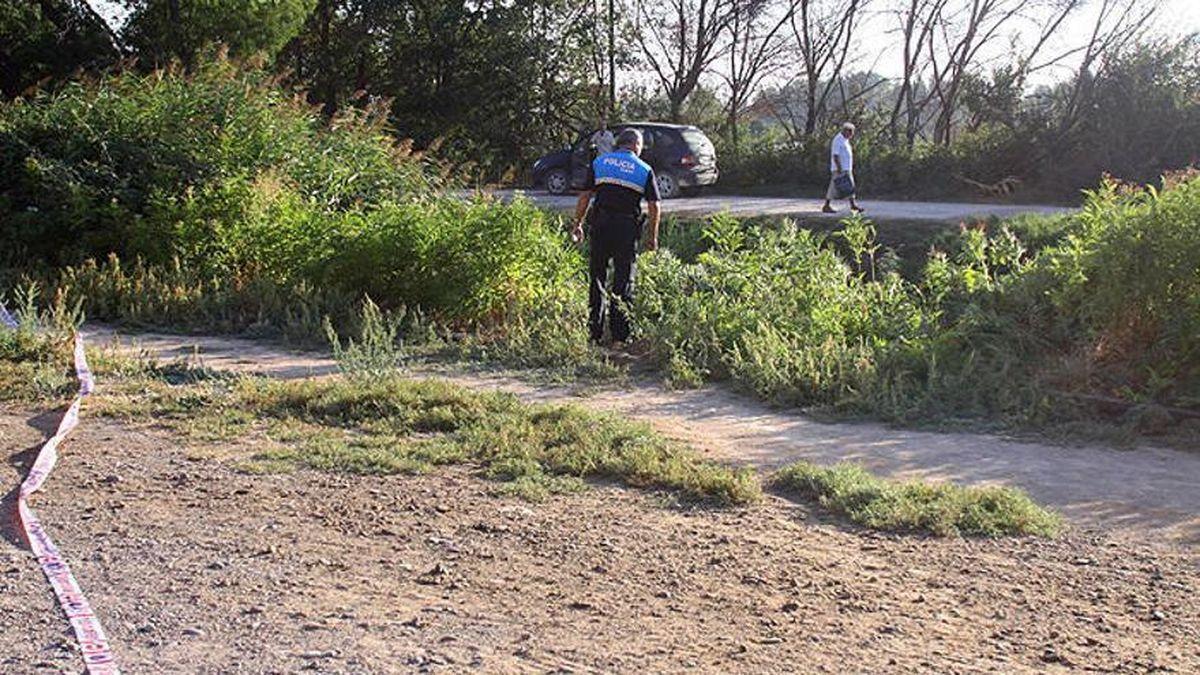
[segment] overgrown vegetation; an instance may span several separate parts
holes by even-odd
[[[522,363],[543,364],[592,361],[583,338],[584,299],[571,285],[583,263],[566,241],[557,219],[523,202],[507,205],[485,199],[458,199],[435,192],[447,184],[443,169],[391,139],[378,116],[351,111],[327,127],[314,110],[288,96],[260,71],[216,60],[187,75],[172,70],[145,76],[127,74],[4,106],[0,111],[0,245],[10,271],[41,283],[46,297],[83,302],[90,318],[168,327],[272,334],[307,342],[323,341],[325,316],[339,332],[357,332],[361,298],[374,297],[385,311],[413,317],[401,329],[419,328],[427,338],[430,325],[479,337],[479,343]]]
[[[44,260],[58,265],[114,253],[124,258],[141,257],[152,263],[166,263],[176,256],[200,270],[225,273],[258,263],[276,272],[284,258],[319,258],[347,235],[339,223],[383,204],[406,204],[428,196],[441,180],[421,157],[388,137],[380,121],[368,113],[350,113],[327,129],[318,116],[279,87],[263,72],[217,60],[187,76],[170,70],[149,75],[122,74],[87,85],[69,85],[55,94],[7,103],[0,114],[0,213],[6,224],[0,235],[6,257],[12,260]],[[307,229],[306,240],[289,235]]]
[[[726,378],[780,403],[821,406],[904,421],[973,417],[1041,426],[1087,419],[1102,409],[1121,411],[1118,423],[1152,434],[1184,427],[1195,417],[1200,396],[1200,278],[1200,181],[1185,175],[1164,192],[1126,188],[1110,183],[1090,195],[1083,212],[1067,221],[1058,220],[1045,248],[1031,252],[1011,230],[963,229],[950,251],[934,252],[916,280],[901,277],[890,258],[875,249],[869,223],[848,220],[837,244],[794,226],[751,231],[728,219],[715,219],[705,234],[712,246],[689,264],[666,252],[645,261],[635,311],[641,335],[659,348],[672,377],[683,383]],[[1022,228],[1036,233],[1028,219]],[[845,259],[836,248],[850,249]]]
[[[865,527],[886,531],[927,532],[943,536],[961,535],[996,536],[1019,535],[1053,536],[1061,530],[1062,522],[1059,516],[1038,506],[1021,490],[1004,487],[979,487],[967,488],[946,483],[900,482],[880,479],[855,464],[842,464],[825,468],[799,461],[779,471],[774,478],[775,484]]]
[[[313,112],[285,97],[261,74],[218,61],[190,75],[123,76],[0,109],[0,149],[4,166],[0,237],[18,254],[6,276],[31,278],[54,307],[82,307],[91,318],[170,327],[280,335],[311,341],[361,332],[363,299],[370,297],[391,332],[371,347],[375,357],[435,341],[460,354],[576,374],[611,374],[612,366],[586,341],[584,264],[555,218],[527,204],[440,196],[436,167],[391,141],[375,121],[354,115],[325,130]],[[1093,192],[1081,214],[972,226],[933,239],[932,254],[900,257],[879,241],[873,223],[853,218],[832,233],[718,217],[696,232],[672,223],[662,237],[667,250],[642,257],[634,313],[637,335],[678,384],[725,379],[776,402],[906,422],[948,422],[1061,429],[1097,419],[1124,432],[1194,436],[1200,390],[1196,269],[1200,266],[1200,179],[1182,173],[1162,192],[1110,183]]]

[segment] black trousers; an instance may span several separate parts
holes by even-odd
[[[592,341],[601,341],[606,314],[609,320],[611,335],[614,341],[626,341],[630,333],[628,318],[623,308],[632,302],[634,269],[639,228],[636,217],[620,215],[597,210],[590,217],[590,261],[589,328]],[[612,295],[620,301],[611,307],[607,290],[610,260],[613,268]]]

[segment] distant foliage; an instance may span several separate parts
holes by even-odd
[[[223,44],[236,58],[259,54],[274,55],[301,30],[307,17],[316,6],[317,0],[168,0],[133,0],[131,14],[122,32],[122,37],[128,49],[148,66],[157,67],[167,66],[174,61],[190,64],[207,48],[214,44]]]
[[[860,131],[854,141],[856,177],[864,194],[931,198],[992,197],[964,179],[990,185],[1010,177],[1019,179],[1018,198],[1075,202],[1081,190],[1094,186],[1104,173],[1142,184],[1159,184],[1162,173],[1200,164],[1200,39],[1195,36],[1181,40],[1152,40],[1134,43],[1105,57],[1103,67],[1077,81],[1067,81],[1021,96],[1002,81],[985,83],[974,77],[966,102],[970,119],[956,126],[948,143],[892,136],[886,121],[888,97],[876,99],[852,116]],[[719,142],[723,184],[738,186],[806,187],[822,193],[828,180],[828,147],[838,125],[830,124],[816,135],[785,135],[782,125],[767,122],[748,128],[735,148],[730,142],[730,129],[724,128]],[[974,100],[976,87],[988,92],[988,85],[1000,88],[990,93],[1007,99],[1003,105],[988,99]]]
[[[0,97],[7,99],[22,95],[28,90],[47,83],[54,84],[64,81],[79,71],[94,71],[108,67],[120,59],[120,50],[104,21],[90,9],[89,4],[62,0],[44,0],[37,2],[26,0],[0,0]]]

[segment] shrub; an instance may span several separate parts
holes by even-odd
[[[0,245],[9,263],[85,305],[90,317],[172,327],[279,334],[312,342],[323,336],[322,317],[329,316],[336,331],[357,331],[356,306],[368,295],[386,310],[409,308],[448,328],[473,330],[491,339],[506,334],[500,322],[537,323],[545,338],[508,351],[551,349],[554,359],[572,351],[556,336],[563,323],[547,317],[566,312],[581,323],[585,313],[570,282],[581,265],[578,254],[566,244],[558,221],[524,202],[507,205],[484,199],[456,199],[435,192],[446,181],[434,166],[389,136],[376,111],[351,111],[327,123],[260,71],[216,60],[187,75],[170,70],[147,76],[125,74],[0,107]]]
[[[893,531],[922,531],[943,536],[966,535],[996,536],[1019,535],[1053,536],[1061,530],[1062,522],[1059,516],[1038,506],[1022,490],[1005,487],[965,487],[944,483],[900,482],[880,479],[858,465],[846,464],[825,468],[806,462],[796,462],[779,471],[774,478],[775,484],[865,527]]]
[[[912,145],[892,141],[868,129],[855,138],[855,175],[865,194],[878,195],[900,195],[906,198],[977,198],[981,196],[975,188],[958,179],[962,175],[987,184],[1013,175],[1030,184],[1036,184],[1039,177],[1033,138],[1003,127],[987,126],[974,131],[960,134],[950,146],[920,141]],[[832,131],[793,141],[766,134],[754,138],[737,153],[722,153],[722,184],[743,187],[806,186],[813,195],[823,194],[829,179],[829,142],[833,135]],[[1075,197],[1077,190],[1059,188],[1052,196],[1061,199]]]
[[[782,228],[749,232],[731,219],[718,216],[704,233],[712,246],[689,265],[664,252],[647,260],[640,270],[642,283],[633,312],[640,334],[655,344],[680,372],[709,377],[728,377],[769,398],[788,403],[845,405],[860,397],[864,384],[878,364],[878,348],[913,333],[921,324],[921,313],[901,279],[892,272],[874,283],[859,276],[823,238],[787,223]]]
[[[350,112],[327,128],[316,113],[275,85],[265,73],[217,60],[186,76],[171,70],[144,76],[127,73],[89,84],[71,84],[54,93],[0,107],[0,217],[6,222],[0,241],[16,260],[39,259],[57,263],[74,263],[115,252],[124,257],[141,256],[152,262],[167,262],[175,255],[186,255],[191,262],[209,264],[204,255],[222,251],[222,238],[267,202],[305,208],[316,218],[340,211],[428,194],[438,181],[421,159],[391,140],[376,115]]]
[[[639,334],[655,346],[670,375],[685,383],[724,377],[772,400],[876,415],[895,420],[975,418],[1044,425],[1147,404],[1167,406],[1166,418],[1194,415],[1200,394],[1200,181],[1192,176],[1165,191],[1123,190],[1111,183],[1090,194],[1083,212],[1070,218],[1024,219],[1017,226],[1049,243],[1031,251],[1011,229],[964,228],[944,251],[934,251],[918,278],[907,280],[886,266],[867,223],[847,220],[835,241],[790,226],[752,230],[726,218],[715,218],[705,232],[708,248],[689,264],[665,251],[645,259],[633,313]],[[845,247],[851,262],[839,255],[835,242]]]

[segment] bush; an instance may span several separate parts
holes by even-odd
[[[482,199],[467,200],[441,196],[436,189],[447,183],[439,169],[391,138],[374,111],[351,112],[328,123],[258,70],[216,60],[187,75],[168,70],[148,76],[126,74],[0,107],[0,245],[9,263],[51,284],[54,290],[83,300],[90,317],[173,327],[273,333],[312,341],[323,336],[322,317],[329,315],[337,331],[356,331],[355,307],[368,295],[389,310],[408,308],[446,326],[502,334],[501,320],[532,321],[564,310],[581,323],[585,312],[569,282],[581,265],[578,254],[567,246],[558,221],[524,202],[508,205]],[[548,334],[545,345],[562,341]]]
[[[689,265],[665,251],[645,260],[633,314],[640,335],[654,345],[671,375],[683,384],[723,377],[775,401],[870,414],[899,421],[975,417],[1044,425],[1093,415],[1106,407],[1123,411],[1142,405],[1166,406],[1177,421],[1195,413],[1200,395],[1200,182],[1191,176],[1167,191],[1119,189],[1111,182],[1089,196],[1085,210],[1070,219],[1022,220],[1018,225],[1049,244],[1031,252],[1011,229],[964,228],[946,251],[935,251],[916,280],[902,278],[878,249],[866,222],[847,220],[839,237],[852,262],[845,261],[831,240],[791,226],[751,231],[727,218],[716,218],[705,232],[709,247]]]
[[[721,217],[714,219],[704,234],[712,244],[693,264],[685,264],[666,251],[646,260],[640,271],[642,284],[633,309],[639,332],[657,346],[680,374],[695,373],[702,377],[728,377],[775,401],[799,404],[853,405],[874,375],[884,347],[897,344],[920,330],[922,314],[901,277],[892,271],[873,281],[859,276],[825,239],[786,223],[782,228],[746,231],[736,221]]]
[[[75,263],[114,252],[124,257],[140,256],[157,264],[180,254],[216,268],[225,260],[205,260],[208,255],[232,256],[238,252],[221,250],[222,239],[236,233],[239,224],[268,206],[284,204],[310,212],[315,220],[328,214],[427,195],[438,181],[421,160],[390,140],[376,116],[350,113],[327,128],[314,112],[279,88],[264,73],[217,60],[188,77],[170,70],[145,76],[124,73],[91,85],[71,84],[58,92],[0,107],[0,217],[6,222],[0,241],[15,260],[41,259],[54,263]]]
[[[1040,346],[1043,385],[1053,390],[1097,394],[1129,402],[1190,406],[1200,403],[1200,251],[1200,181],[1193,177],[1161,193],[1151,188],[1124,193],[1111,181],[1092,194],[1077,221],[1077,230],[1062,243],[1046,250],[1026,271],[1005,284],[1004,290],[985,305],[988,312],[1022,322],[1025,335],[1038,335],[1041,346],[1024,340],[1033,350]]]
[[[923,142],[908,146],[867,131],[854,138],[855,175],[865,194],[901,196],[905,198],[976,198],[984,195],[957,177],[964,176],[983,183],[990,183],[1011,176],[1019,177],[1026,183],[1035,183],[1039,176],[1032,139],[1007,128],[989,126],[962,134],[949,146]],[[828,136],[806,137],[794,142],[767,134],[753,139],[737,153],[727,151],[722,156],[722,184],[743,187],[803,186],[822,196],[829,180],[829,144],[834,132],[830,131]],[[1073,188],[1051,195],[1059,199],[1074,198],[1078,192]]]
[[[776,473],[774,482],[781,487],[868,528],[891,531],[923,531],[942,536],[971,535],[989,536],[1026,535],[1052,536],[1061,530],[1062,524],[1060,517],[1041,508],[1019,489],[1000,487],[965,487],[944,483],[901,482],[879,479],[858,465],[846,464],[825,468],[806,462],[797,462]]]

